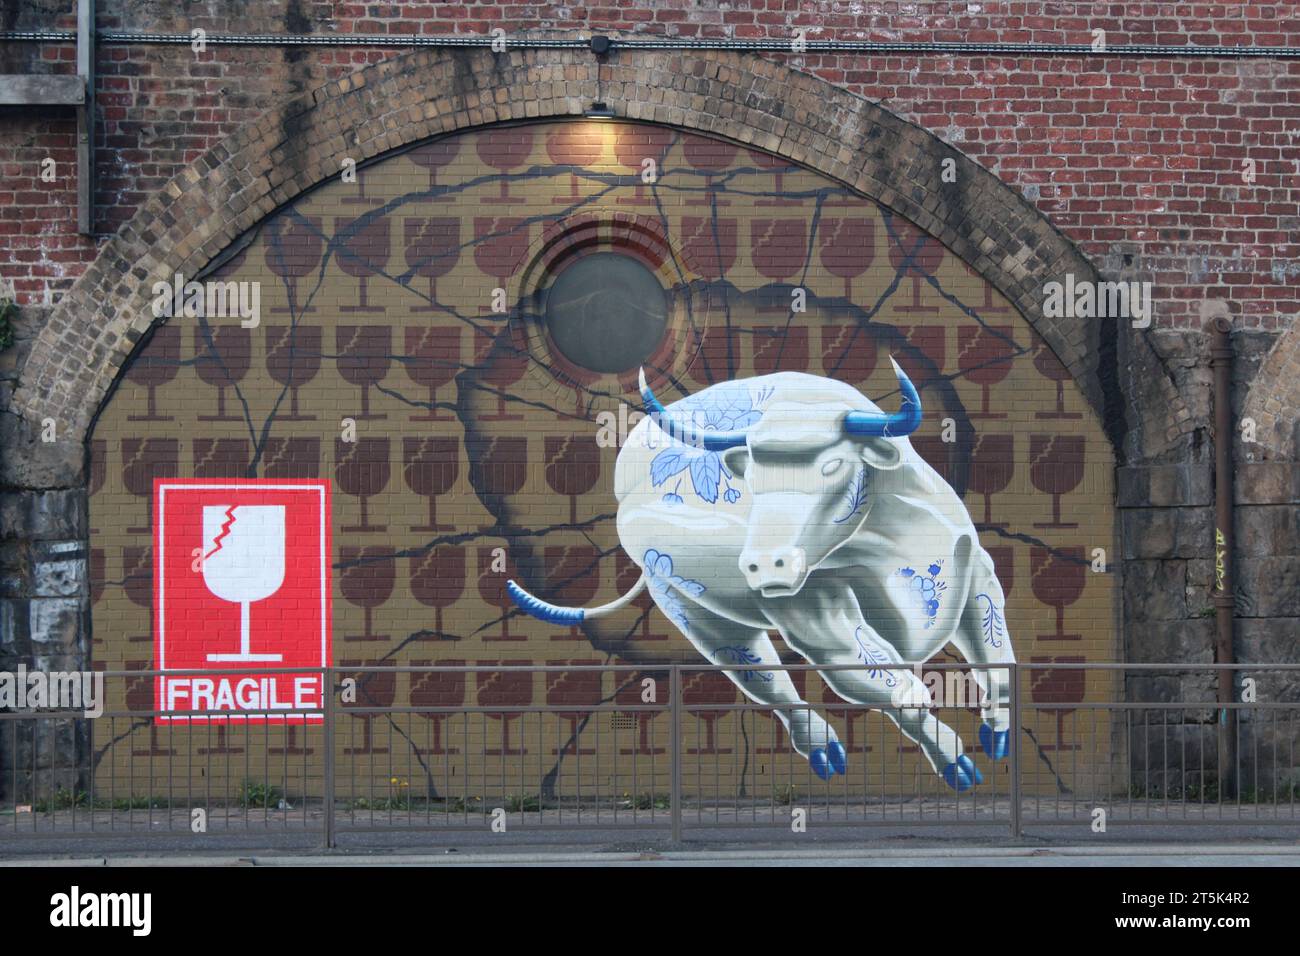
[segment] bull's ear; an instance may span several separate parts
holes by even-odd
[[[750,462],[750,455],[746,446],[740,445],[729,449],[722,453],[723,462],[731,473],[739,478],[743,478]]]
[[[884,438],[872,437],[862,443],[861,456],[864,462],[873,468],[880,471],[888,471],[898,468],[902,463],[902,457],[898,446],[894,442]]]

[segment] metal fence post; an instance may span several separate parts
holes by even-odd
[[[324,788],[323,803],[325,848],[330,849],[335,847],[335,684],[333,667],[327,667],[323,673],[324,687]]]
[[[670,686],[671,735],[670,755],[671,765],[671,837],[674,843],[681,842],[682,822],[681,753],[681,716],[680,712],[681,694],[681,678],[680,665],[674,663],[671,667]]]
[[[1010,818],[1011,834],[1013,838],[1019,838],[1022,834],[1021,809],[1021,775],[1020,758],[1021,746],[1020,679],[1017,662],[1010,662],[1009,667],[1010,691],[1009,698],[1010,720],[1009,760],[1010,780]]]

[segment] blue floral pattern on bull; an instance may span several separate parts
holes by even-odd
[[[747,665],[757,665],[762,663],[762,659],[749,648],[742,645],[730,645],[717,648],[712,654],[722,664]],[[775,678],[775,673],[768,671],[746,670],[738,672],[742,680],[747,683],[756,679],[771,683]]]
[[[998,608],[994,601],[988,594],[982,593],[976,595],[976,600],[982,607],[981,622],[981,629],[986,643],[995,648],[1001,648],[1005,626],[1003,614]]]
[[[697,597],[705,592],[705,586],[699,582],[674,574],[672,556],[649,548],[644,555],[644,569],[649,587],[656,601],[667,616],[682,629],[683,633],[689,633],[689,620],[684,607],[675,590],[679,589],[692,597]]]
[[[937,579],[942,572],[942,560],[937,560],[926,568],[924,574],[910,567],[905,567],[898,570],[897,575],[907,581],[914,606],[925,617],[924,626],[927,630],[934,626],[939,610],[941,597],[947,589],[947,583]]]
[[[870,474],[866,468],[862,467],[857,472],[852,482],[844,494],[844,500],[846,511],[843,515],[834,519],[834,524],[841,524],[860,514],[867,501],[870,484]]]
[[[670,447],[661,452],[651,461],[650,474],[652,485],[658,487],[684,471],[688,471],[694,493],[705,502],[715,504],[720,496],[729,505],[741,500],[742,492],[731,484],[733,476],[723,463],[720,453],[674,441]],[[673,409],[674,415],[704,431],[737,431],[753,425],[762,417],[761,407],[773,393],[771,388],[764,389],[754,396],[746,386],[732,383],[732,387],[719,385],[681,400]],[[683,500],[680,493],[682,482],[680,478],[673,488],[664,494],[662,500],[668,504],[680,504]]]
[[[892,668],[886,669],[883,665],[889,665],[888,659],[876,649],[869,645],[875,643],[864,627],[858,625],[855,629],[853,637],[858,649],[858,659],[869,668],[867,674],[873,680],[883,679],[886,687],[897,687],[898,679]]]

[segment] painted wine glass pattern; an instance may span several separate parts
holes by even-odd
[[[528,477],[527,437],[494,437],[487,439],[473,439],[466,442],[470,465],[469,476],[471,485],[479,495],[490,513],[502,520],[510,504],[510,499],[521,491]]]
[[[445,307],[438,302],[437,279],[455,269],[461,256],[461,221],[459,217],[408,217],[403,219],[404,255],[408,271],[399,280],[409,288],[411,279],[419,277],[427,280],[428,293],[426,302],[407,306],[410,313],[438,312]]]
[[[635,721],[637,732],[636,745],[620,747],[619,754],[629,756],[656,756],[667,752],[664,738],[656,733],[655,720],[668,709],[646,709],[642,696],[645,679],[651,679],[660,685],[669,678],[667,671],[652,671],[640,672],[618,671],[613,674],[617,684],[614,696],[614,703],[620,707],[635,707],[639,709],[627,712]],[[612,663],[623,664],[635,663],[631,660],[617,659]]]
[[[1082,482],[1085,460],[1085,437],[1080,435],[1030,435],[1030,479],[1035,488],[1052,496],[1052,520],[1048,522],[1035,522],[1033,527],[1041,529],[1069,529],[1078,527],[1078,522],[1061,522],[1061,497],[1075,489]]]
[[[1079,750],[1080,746],[1076,741],[1077,734],[1070,734],[1071,739],[1067,742],[1064,728],[1065,718],[1076,711],[1065,705],[1082,703],[1085,699],[1087,672],[1075,667],[1036,667],[1030,673],[1030,695],[1035,704],[1039,705],[1038,713],[1047,718],[1055,720],[1055,741],[1040,743],[1041,749],[1045,751]],[[1084,663],[1085,659],[1077,655],[1051,657],[1033,656],[1030,662],[1038,665],[1047,664],[1071,665]]]
[[[370,409],[370,389],[379,384],[387,374],[392,360],[392,327],[371,325],[361,326],[340,325],[336,328],[337,364],[338,372],[343,379],[361,389],[360,412],[354,412],[349,416],[358,421],[382,420],[388,418],[386,413],[372,413]]]
[[[700,275],[711,282],[719,281],[735,266],[739,249],[739,221],[731,218],[684,216],[678,229],[683,248],[694,268]]]
[[[156,390],[172,381],[178,374],[180,367],[181,337],[181,326],[175,323],[154,327],[150,345],[127,367],[125,375],[127,381],[144,386],[147,391],[147,410],[144,415],[128,415],[128,420],[134,422],[166,422],[174,420],[173,415],[159,415],[156,402]]]
[[[152,611],[154,594],[153,587],[154,577],[153,570],[152,547],[128,546],[122,549],[122,577],[123,587],[127,597],[136,607],[147,613]],[[131,634],[127,639],[132,643],[150,643],[153,639],[151,617],[145,616],[145,627],[139,633]]]
[[[438,523],[436,505],[438,497],[451,491],[459,475],[460,457],[460,443],[458,439],[447,437],[403,437],[403,476],[407,487],[416,494],[428,500],[428,524],[410,526],[411,531],[421,533],[436,533],[454,530],[455,525]]]
[[[338,308],[342,313],[381,313],[385,311],[384,306],[368,303],[368,282],[372,276],[383,274],[392,253],[391,228],[393,223],[388,217],[375,215],[352,220],[336,217],[334,222],[336,235],[333,243],[339,269],[358,281],[358,300],[356,305],[343,305]]]
[[[475,362],[478,379],[487,390],[496,394],[496,413],[479,415],[481,421],[498,422],[524,420],[524,415],[506,411],[509,387],[523,377],[529,362],[528,348],[519,341],[521,336],[512,325],[486,331],[475,328]]]
[[[818,233],[821,262],[827,271],[843,280],[843,293],[845,302],[854,303],[852,287],[853,280],[862,275],[871,267],[875,257],[876,223],[873,218],[828,218],[819,224]]]
[[[546,683],[546,704],[551,707],[576,706],[576,710],[557,710],[552,712],[555,719],[568,722],[568,732],[560,734],[564,745],[552,749],[551,754],[558,756],[587,756],[597,754],[595,747],[581,747],[579,726],[604,716],[589,709],[601,704],[603,673],[598,669],[574,669],[570,670],[544,672]],[[548,660],[548,665],[554,667],[574,666],[579,668],[599,664],[598,660]]]
[[[269,376],[289,393],[290,407],[287,414],[279,411],[283,396],[276,401],[276,419],[287,422],[313,421],[317,415],[301,413],[299,406],[299,389],[312,381],[319,372],[321,362],[322,332],[321,327],[296,324],[289,326],[267,326],[265,330],[266,365]]]
[[[766,375],[781,372],[806,372],[810,364],[809,327],[792,325],[788,327],[755,327],[753,338],[753,362],[755,375]]]
[[[437,400],[437,390],[453,381],[461,369],[461,327],[446,328],[421,326],[405,328],[405,353],[402,360],[407,376],[418,385],[428,389],[428,412],[412,414],[408,419],[412,422],[452,422],[457,420],[453,412],[440,412]]]
[[[390,746],[374,746],[372,726],[375,721],[383,722],[389,718],[378,708],[392,708],[396,695],[397,671],[385,667],[389,662],[379,659],[346,659],[339,662],[344,671],[339,676],[344,679],[351,678],[355,683],[355,697],[342,699],[341,704],[362,726],[362,740],[358,746],[355,733],[347,734],[348,745],[343,748],[343,753],[349,755],[384,755],[390,752]],[[345,669],[354,668],[382,668],[378,670],[359,670],[349,674]]]
[[[989,529],[1008,527],[1005,522],[995,523],[992,519],[992,496],[1006,490],[1015,472],[1014,446],[1015,434],[997,434],[982,432],[976,434],[970,454],[969,490],[983,497],[983,519],[979,527]]]
[[[448,188],[438,184],[438,171],[454,162],[461,151],[461,139],[450,137],[433,142],[405,153],[407,159],[425,170],[428,176],[427,195],[420,198],[422,202],[449,203],[457,201],[455,196],[446,194]]]
[[[389,483],[391,473],[390,454],[390,438],[362,438],[354,441],[335,439],[335,477],[340,490],[359,499],[361,523],[342,527],[344,533],[385,533],[388,525],[372,525],[369,518],[368,503],[370,498],[382,492]]]
[[[682,694],[682,703],[687,713],[704,725],[705,733],[704,745],[686,749],[687,754],[725,755],[733,752],[731,747],[718,748],[716,738],[716,724],[731,712],[724,707],[715,710],[712,706],[730,705],[735,702],[736,686],[724,675],[718,671],[694,670],[683,673]]]
[[[829,377],[860,387],[867,381],[875,369],[878,358],[877,340],[868,330],[857,324],[829,324],[821,326],[820,333],[822,370]]]
[[[440,545],[410,557],[409,564],[411,594],[421,605],[434,608],[434,630],[427,638],[434,640],[441,640],[453,637],[444,630],[443,619],[444,610],[455,604],[462,596],[466,581],[466,552],[464,547],[453,545]]]
[[[480,670],[476,671],[477,703],[482,708],[515,708],[524,707],[532,703],[534,694],[534,671],[503,669],[530,665],[532,661],[525,659],[477,660]],[[523,715],[518,710],[487,710],[487,717],[502,724],[501,746],[485,748],[484,754],[496,756],[522,756],[529,752],[524,746],[512,747],[510,741],[510,723]]]
[[[642,124],[629,124],[618,127],[614,142],[614,156],[620,165],[634,171],[630,181],[635,184],[630,196],[622,189],[616,201],[619,205],[656,206],[656,201],[653,195],[648,194],[653,185],[663,181],[664,161],[676,134],[673,130]],[[656,174],[648,185],[645,175],[652,168]]]
[[[310,276],[319,274],[325,247],[321,218],[287,213],[272,218],[266,225],[265,233],[267,237],[264,260],[271,272],[283,280],[286,292],[287,306],[272,306],[272,314],[289,314],[296,319],[302,315],[315,312],[317,308],[308,301],[301,301],[300,282]]]
[[[485,131],[476,141],[476,152],[479,159],[488,166],[498,171],[499,195],[495,196],[487,195],[479,197],[478,201],[483,204],[518,205],[521,199],[508,191],[516,177],[509,172],[524,165],[533,150],[535,131],[529,126],[515,126]]]
[[[1046,340],[1036,336],[1034,351],[1034,367],[1046,378],[1056,385],[1056,396],[1055,409],[1048,411],[1035,411],[1035,417],[1039,419],[1056,419],[1069,420],[1082,418],[1082,414],[1077,412],[1068,412],[1065,408],[1065,383],[1073,378],[1072,372],[1058,359]]]
[[[363,609],[365,631],[358,635],[343,635],[344,642],[380,642],[389,640],[389,635],[374,633],[372,612],[389,601],[393,594],[396,574],[396,562],[394,549],[386,546],[370,546],[366,547],[346,546],[339,550],[340,592],[349,603]]]
[[[174,438],[124,438],[121,445],[122,479],[128,492],[144,501],[145,525],[127,528],[127,534],[136,535],[151,534],[153,526],[154,479],[178,477],[179,471],[179,442]]]
[[[1004,380],[1011,371],[1012,359],[1018,352],[1010,326],[989,327],[964,325],[959,327],[957,333],[958,367],[968,380],[981,387],[981,410],[968,413],[971,419],[1006,419],[1006,412],[990,410],[990,388]]]
[[[590,492],[600,477],[602,464],[601,449],[594,441],[575,435],[571,436],[547,436],[544,445],[546,462],[545,475],[548,486],[558,494],[569,498],[569,525],[578,525],[577,508],[578,498]]]
[[[213,438],[196,438],[191,441],[192,451],[192,473],[195,477],[217,479],[235,475],[243,475],[248,472],[250,460],[250,443],[248,439]]]
[[[805,271],[809,253],[808,242],[808,221],[802,217],[779,218],[751,220],[750,239],[751,260],[756,271],[779,287],[759,289],[757,309],[761,312],[789,313],[791,294],[784,286],[795,281],[796,277]]]
[[[214,328],[197,326],[194,331],[195,348],[194,369],[200,380],[217,390],[215,414],[197,416],[199,421],[224,422],[239,422],[244,420],[242,415],[227,413],[226,401],[228,388],[236,388],[249,371],[252,363],[252,330],[235,325],[222,325]]]
[[[454,670],[437,670],[423,672],[413,671],[410,675],[409,701],[411,705],[421,717],[429,722],[431,738],[427,747],[414,747],[414,752],[423,755],[452,755],[460,753],[459,748],[443,745],[443,724],[457,715],[436,710],[432,708],[458,708],[464,704],[467,672]],[[466,666],[464,659],[442,659],[437,661],[429,660],[412,660],[411,666],[449,668]]]
[[[1037,635],[1039,641],[1079,641],[1082,635],[1065,633],[1065,609],[1079,600],[1083,593],[1090,565],[1084,558],[1084,549],[1080,547],[1051,549],[1034,546],[1031,550],[1031,586],[1034,596],[1041,602],[1055,610],[1055,633]]]
[[[749,160],[756,168],[772,175],[772,188],[764,191],[764,196],[753,203],[757,207],[799,207],[803,200],[786,196],[784,178],[786,174],[799,171],[797,167],[788,159],[759,150],[746,150]]]
[[[590,124],[565,124],[558,127],[546,136],[547,157],[558,167],[569,167],[569,192],[553,196],[551,201],[556,204],[577,206],[584,198],[579,189],[579,172],[596,165],[604,152],[604,142],[599,131],[591,128]]]
[[[499,617],[494,621],[489,622],[485,627],[499,623],[502,629],[499,634],[485,633],[481,639],[486,642],[521,642],[527,640],[526,635],[510,632],[509,623],[519,612],[508,592],[506,586],[508,580],[520,578],[509,549],[501,546],[484,546],[478,547],[478,567],[477,586],[479,594],[484,603],[499,612]]]
[[[936,305],[923,305],[921,297],[923,283],[928,283],[934,276],[944,257],[944,248],[939,242],[900,218],[886,215],[886,232],[892,232],[888,239],[889,261],[901,280],[911,279],[911,303],[894,306],[899,313],[940,313],[940,307]]]
[[[685,135],[682,140],[683,156],[693,169],[702,171],[704,182],[702,196],[698,193],[699,186],[692,187],[697,191],[698,201],[707,208],[716,208],[731,205],[731,201],[720,197],[725,193],[725,185],[718,185],[718,174],[729,168],[737,152],[738,147],[720,140],[691,135]]]

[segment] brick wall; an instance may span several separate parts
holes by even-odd
[[[1277,330],[1288,327],[1298,305],[1296,191],[1300,186],[1300,62],[1261,60],[1104,59],[813,55],[770,57],[873,100],[942,137],[1023,193],[1106,272],[1134,271],[1157,284],[1158,325],[1199,328],[1198,304],[1207,292],[1232,299],[1240,327]],[[691,37],[783,38],[802,28],[810,39],[1091,43],[1094,29],[1104,29],[1109,43],[1300,45],[1300,22],[1287,4],[1077,3],[933,3],[921,15],[891,3],[865,3],[857,14],[824,5],[742,10],[714,2],[614,3],[588,8],[522,4],[414,4],[274,3],[235,13],[225,3],[190,4],[184,16],[121,0],[100,4],[100,28],[139,31],[367,33],[381,35],[574,30]],[[114,231],[146,196],[195,156],[276,101],[398,52],[394,50],[213,48],[198,55],[183,47],[108,46],[99,51],[99,230]],[[16,120],[9,110],[0,137],[0,273],[14,282],[23,302],[52,303],[93,256],[93,244],[75,236],[75,208],[33,177],[47,154],[71,171],[74,121],[35,113]],[[72,49],[13,45],[3,51],[10,68],[67,71]],[[62,4],[44,0],[17,13],[15,29],[68,23]],[[1242,183],[1242,162],[1255,162],[1255,183]]]
[[[1209,375],[1197,311],[1207,294],[1230,300],[1239,355],[1233,408],[1266,407],[1278,441],[1268,449],[1238,442],[1240,654],[1244,660],[1285,660],[1298,635],[1293,518],[1298,486],[1284,430],[1296,421],[1292,353],[1272,346],[1295,310],[1294,193],[1284,175],[1296,161],[1296,64],[1269,60],[1120,60],[811,56],[766,58],[807,71],[927,128],[1031,201],[1107,277],[1155,281],[1156,329],[1140,334],[1101,336],[1096,328],[1059,329],[1052,348],[1072,369],[1125,464],[1117,475],[1124,565],[1135,570],[1124,601],[1125,657],[1202,659],[1211,641],[1202,598],[1209,574]],[[197,56],[184,47],[108,47],[99,52],[99,213],[102,232],[126,222],[170,178],[212,145],[293,96],[400,51],[216,48]],[[0,409],[52,307],[95,256],[95,244],[75,236],[71,180],[73,118],[7,107],[0,115],[0,194],[13,190],[12,202],[0,203],[0,275],[15,285],[24,304],[18,347],[0,357]],[[1094,5],[1009,4],[983,4],[978,17],[934,3],[923,22],[886,4],[866,5],[856,22],[831,23],[810,38],[1090,41],[1093,27],[1107,29],[1109,42],[1298,43],[1286,7],[1152,4],[1110,5],[1103,20]],[[5,448],[1,554],[12,583],[5,604],[11,625],[41,605],[44,647],[75,656],[91,594],[39,575],[33,542],[85,539],[80,443],[42,445],[0,413]],[[184,207],[185,254],[220,243],[248,223],[196,215],[206,198],[222,204],[235,189],[203,191],[213,165],[182,179],[185,207],[170,192],[142,228],[108,250],[72,312],[96,319],[56,336],[42,361],[77,368],[29,390],[68,406],[106,376],[142,330],[116,277],[136,265],[153,266],[147,237]],[[556,8],[468,6],[335,8],[301,4],[251,16],[211,2],[191,5],[193,20],[158,14],[145,4],[101,5],[101,29],[181,31],[197,25],[216,32],[322,32],[355,28],[348,18],[365,13],[369,32],[463,29],[470,22],[549,31],[563,27]],[[754,13],[662,4],[652,20],[621,20],[618,6],[587,27],[741,36],[749,25],[779,36],[795,13]],[[70,70],[70,50],[0,44],[0,70]],[[758,59],[722,68],[765,91],[795,79]],[[1009,207],[993,185],[956,211],[982,225]],[[1023,238],[1036,250],[1050,248],[1054,236],[1044,222],[999,222],[1003,239]],[[868,163],[872,176],[903,155],[925,155],[932,167],[944,150],[902,133],[902,149]],[[36,2],[0,25],[10,28],[46,27],[60,15],[62,5]],[[268,179],[286,168],[295,185],[318,160],[315,139],[307,161],[284,143]],[[5,631],[6,655],[30,660],[34,646],[22,626]],[[34,174],[46,155],[56,158],[62,181],[37,187]],[[275,146],[275,114],[231,149],[260,138]],[[798,107],[814,128],[831,97],[803,91],[819,108]],[[730,132],[761,138],[772,128],[728,118]],[[665,90],[679,81],[670,71],[621,78],[628,90],[658,74]],[[965,239],[952,218],[930,224],[947,242]],[[801,150],[828,131],[799,128],[790,140]],[[394,95],[419,104],[424,92],[394,81]],[[1243,158],[1256,159],[1256,183],[1240,182]],[[119,344],[107,350],[93,336],[108,326]],[[675,87],[676,110],[691,111],[690,92]],[[426,75],[442,67],[418,60],[401,68]],[[1261,366],[1267,394],[1247,394]],[[828,139],[861,135],[857,127],[836,127]],[[921,215],[946,201],[935,186]],[[347,103],[346,122],[361,123],[356,102]],[[336,136],[339,124],[326,116],[318,128]],[[594,95],[589,78],[568,92]],[[351,87],[344,83],[321,98],[322,105]],[[1015,306],[1032,319],[1033,303],[1020,299]],[[582,66],[570,65],[564,76],[585,76]],[[836,124],[858,114],[840,109]]]

